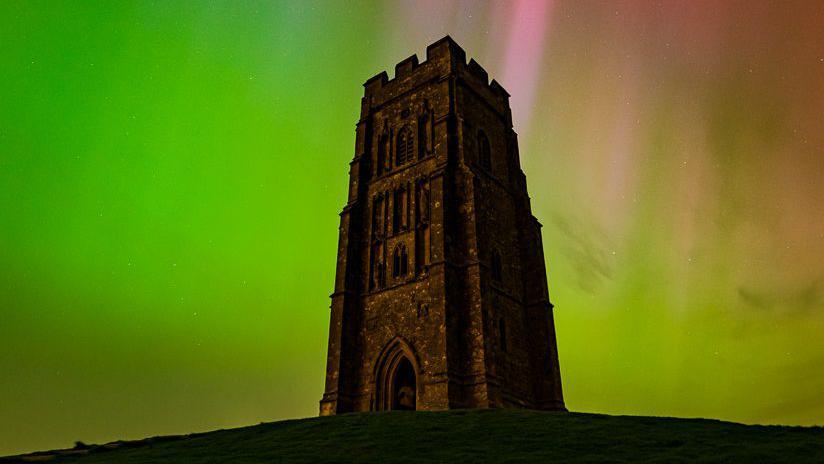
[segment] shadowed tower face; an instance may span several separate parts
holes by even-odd
[[[321,415],[368,410],[429,410],[488,407],[564,409],[551,305],[549,301],[539,222],[532,215],[509,106],[509,94],[473,60],[467,63],[464,52],[449,36],[429,46],[423,64],[414,55],[398,64],[391,82],[384,72],[367,81],[356,132],[355,156],[350,164],[349,195],[341,216],[335,290],[332,296],[326,387],[320,406]]]

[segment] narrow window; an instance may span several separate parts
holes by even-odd
[[[410,188],[403,190],[402,197],[401,223],[402,230],[408,230],[409,226],[410,218],[410,204],[411,196],[409,193],[411,190],[411,185]]]
[[[504,318],[499,318],[499,329],[500,345],[503,352],[508,350],[507,340],[506,325]]]
[[[384,249],[384,244],[381,242],[377,242],[372,248],[372,255],[371,257],[373,270],[371,271],[370,284],[370,289],[385,287],[385,270],[383,261]]]
[[[396,234],[400,232],[401,228],[402,221],[403,201],[404,203],[403,195],[401,190],[397,190],[394,192],[393,203],[393,212],[392,219],[393,233]]]
[[[479,164],[484,168],[490,171],[492,167],[491,158],[491,154],[489,141],[485,133],[481,130],[478,134],[478,156]]]
[[[415,244],[415,272],[420,273],[428,263],[429,235],[430,237],[429,218],[430,214],[429,199],[429,188],[427,182],[419,182],[416,186],[417,197],[416,202],[416,223]]]
[[[408,202],[409,200],[406,188],[402,188],[395,191],[393,197],[392,225],[394,234],[400,233],[408,228],[408,217],[409,213]]]
[[[428,116],[430,115],[426,112],[418,118],[418,159],[422,159],[426,156],[427,146],[429,142],[429,138],[427,132],[429,121]]]
[[[408,259],[406,247],[402,244],[398,244],[395,249],[393,253],[393,277],[397,278],[406,275],[408,270]]]
[[[378,145],[378,150],[376,168],[376,177],[388,170],[387,160],[388,135],[382,135],[379,140]]]
[[[402,248],[401,267],[401,275],[407,275],[408,271],[408,259],[406,247],[405,246]]]
[[[419,225],[425,225],[429,223],[430,211],[429,191],[427,186],[422,184],[418,186],[418,198],[416,203],[417,209],[417,220]]]
[[[393,201],[393,208],[392,229],[395,234],[399,232],[400,226],[400,218],[401,214],[400,210],[401,198],[400,191],[395,191]]]
[[[498,282],[502,282],[502,266],[501,257],[497,250],[493,250],[491,260],[491,265],[492,277],[493,281]]]
[[[413,148],[413,138],[411,129],[407,126],[400,131],[397,137],[396,152],[395,157],[397,166],[400,166],[413,159],[414,155]]]
[[[384,206],[384,200],[383,196],[379,196],[374,200],[373,209],[373,217],[372,221],[373,233],[373,237],[381,237],[383,234],[384,226],[383,228],[384,216],[383,210]]]
[[[371,251],[370,258],[369,289],[372,290],[377,286],[378,282],[378,269],[379,263],[377,254],[380,246],[373,246]]]

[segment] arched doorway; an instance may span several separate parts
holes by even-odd
[[[404,356],[398,365],[394,375],[392,392],[393,396],[391,410],[416,410],[416,379],[414,369],[410,361]]]
[[[374,375],[375,394],[372,409],[380,411],[393,410],[416,410],[418,403],[418,395],[422,393],[418,378],[420,370],[413,348],[401,338],[397,337],[385,346],[376,361]]]

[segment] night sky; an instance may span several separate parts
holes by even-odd
[[[531,2],[500,3],[427,1],[389,3],[319,2],[26,2],[0,1],[0,454],[154,435],[192,432],[316,414],[323,388],[330,295],[333,289],[339,214],[345,201],[363,81],[416,52],[423,60],[426,45],[449,34],[512,94],[513,115],[534,213],[542,223],[566,403],[572,411],[716,418],[751,423],[824,424],[824,2]]]

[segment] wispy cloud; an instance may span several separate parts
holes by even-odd
[[[595,225],[586,225],[579,219],[572,216],[559,214],[553,216],[553,223],[557,229],[561,231],[564,237],[563,242],[558,244],[567,260],[574,268],[576,275],[576,282],[580,289],[588,293],[594,293],[604,280],[612,277],[612,271],[608,255],[609,243],[607,238]]]
[[[807,313],[819,308],[824,308],[824,298],[822,298],[821,285],[820,281],[813,282],[791,288],[755,289],[742,286],[737,289],[740,300],[750,307],[782,313],[791,314]]]

